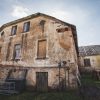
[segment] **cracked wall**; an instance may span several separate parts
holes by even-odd
[[[55,86],[54,83],[58,85],[58,80],[57,83],[54,82],[58,79],[57,77],[58,69],[58,64],[60,61],[64,61],[68,62],[70,59],[70,63],[74,65],[75,66],[70,68],[72,73],[74,71],[77,73],[75,74],[70,73],[70,83],[74,85],[73,86],[76,84],[75,82],[78,71],[77,61],[77,52],[75,46],[75,41],[72,33],[72,29],[71,26],[66,25],[63,23],[59,21],[52,19],[52,18],[50,19],[43,16],[40,16],[29,20],[23,21],[7,27],[2,30],[3,32],[4,30],[4,37],[1,37],[0,40],[0,47],[2,47],[1,52],[1,57],[2,55],[0,62],[3,65],[11,65],[27,67],[38,67],[37,69],[31,70],[28,71],[27,80],[27,84],[31,84],[34,85],[36,81],[35,76],[35,72],[38,71],[45,71],[49,72],[49,86]],[[38,40],[42,40],[45,39],[47,40],[46,51],[46,59],[37,59],[37,50]],[[19,61],[15,61],[13,60],[13,56],[14,48],[15,44],[21,44],[21,57]],[[23,32],[23,23],[30,21],[30,28],[29,32]],[[16,35],[11,36],[11,30],[12,26],[14,26],[17,25],[17,31]],[[62,73],[64,74],[64,68],[61,69],[63,70]],[[53,69],[52,67],[57,67]],[[60,32],[58,31],[60,28]],[[64,75],[63,76],[64,79]],[[46,68],[47,67],[49,68]]]

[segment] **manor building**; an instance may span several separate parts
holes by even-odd
[[[78,69],[78,50],[77,35],[76,28],[74,25],[67,23],[48,15],[40,13],[36,13],[31,15],[5,24],[0,27],[0,78],[4,79],[5,81],[8,79],[16,79],[21,78],[24,76],[26,80],[26,86],[28,89],[42,91],[47,91],[50,89],[56,89],[60,88],[61,89],[65,89],[68,87],[74,88],[77,87]],[[23,70],[27,70],[26,76],[25,73],[23,75]]]

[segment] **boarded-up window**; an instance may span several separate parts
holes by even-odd
[[[39,40],[38,43],[38,47],[37,58],[43,58],[41,59],[46,58],[46,40]]]
[[[21,46],[22,45],[19,44],[15,45],[14,54],[14,59],[20,59],[21,55]]]
[[[13,26],[11,31],[11,35],[15,35],[17,31],[17,25],[15,26]]]
[[[84,66],[86,67],[90,67],[91,66],[90,59],[84,59]]]
[[[23,30],[24,32],[28,32],[30,28],[30,22],[25,22],[24,25]]]

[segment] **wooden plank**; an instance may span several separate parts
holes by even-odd
[[[46,72],[36,72],[36,83],[37,91],[46,92],[48,89],[48,73]]]
[[[43,41],[38,41],[38,55],[37,53],[38,58],[45,58],[46,56],[46,40],[41,40]]]

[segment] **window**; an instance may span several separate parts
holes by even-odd
[[[90,59],[84,59],[84,66],[87,67],[91,66],[90,61]]]
[[[39,40],[38,43],[38,47],[37,58],[43,59],[46,58],[46,40]]]
[[[24,23],[23,31],[26,32],[28,32],[30,28],[30,22],[25,22],[27,23]]]
[[[55,30],[58,32],[58,33],[68,31],[68,27],[64,27],[66,28],[61,28]]]
[[[19,58],[20,60],[21,54],[21,46],[22,45],[19,44],[15,45],[14,52],[14,59],[18,60]]]
[[[17,26],[13,26],[11,31],[11,35],[15,35],[17,31]]]

